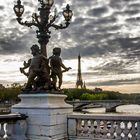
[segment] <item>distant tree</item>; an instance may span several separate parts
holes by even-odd
[[[17,82],[11,84],[12,89],[13,88],[21,88],[21,87],[20,83],[15,83]]]
[[[5,89],[5,86],[2,84],[0,84],[0,90],[3,89]]]
[[[83,89],[73,88],[71,89],[64,89],[64,94],[68,95],[67,96],[67,100],[71,100],[80,99],[80,97],[83,95],[81,94],[87,93],[92,94],[93,92],[94,91],[87,89]]]
[[[87,93],[83,94],[80,98],[82,100],[104,100],[108,99],[108,98],[107,94],[102,93],[98,94],[92,94]]]
[[[78,99],[83,100],[118,100],[123,99],[129,95],[127,95],[121,94],[121,93],[113,91],[105,91],[101,89],[97,89],[95,93],[95,90],[85,89],[80,89],[74,88],[72,89],[64,89],[64,94],[68,95],[67,96],[66,100],[74,100]]]

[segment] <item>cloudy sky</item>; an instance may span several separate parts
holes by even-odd
[[[77,78],[77,57],[80,52],[81,56],[82,74],[83,81],[85,81],[88,88],[100,87],[106,90],[113,90],[122,92],[127,93],[140,93],[140,0],[58,0],[60,1],[55,0],[55,4],[52,8],[52,12],[55,7],[56,7],[60,18],[59,22],[64,19],[61,18],[61,14],[67,2],[70,4],[74,14],[72,21],[68,29],[62,30],[57,30],[52,29],[51,39],[48,45],[48,55],[50,56],[54,47],[62,47],[62,55],[63,61],[66,66],[72,67],[72,70],[64,74],[64,82],[63,87],[75,87],[75,83]],[[30,53],[30,49],[31,45],[37,43],[36,35],[35,32],[36,28],[30,28],[19,25],[15,19],[16,17],[13,11],[14,0],[0,0],[0,70],[0,83],[5,84],[10,84],[14,82],[18,82],[22,83],[26,82],[27,78],[19,72],[19,67],[22,66],[24,60],[28,60],[31,56]],[[31,14],[37,11],[37,7],[38,3],[37,0],[22,0],[25,6],[24,20],[30,20]]]

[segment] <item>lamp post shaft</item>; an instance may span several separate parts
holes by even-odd
[[[40,16],[40,25],[38,26],[39,30],[37,31],[37,35],[38,41],[40,45],[41,53],[45,56],[47,57],[47,45],[49,41],[50,36],[48,34],[48,28],[46,27],[48,23],[50,11],[50,8],[39,8],[40,14],[39,18]]]
[[[42,54],[47,57],[47,46],[48,42],[50,41],[46,42],[48,41],[45,41],[45,39],[41,41],[39,39],[39,42],[41,51],[41,55]]]

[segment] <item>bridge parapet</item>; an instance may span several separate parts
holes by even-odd
[[[73,105],[74,112],[75,111],[82,111],[82,109],[91,108],[98,107],[102,107],[106,108],[106,112],[114,112],[116,111],[116,107],[121,105],[134,104],[140,104],[140,101],[138,100],[82,100],[80,101],[68,101],[66,102]]]
[[[109,114],[91,115],[83,114],[81,115],[69,115],[68,118],[68,134],[69,140],[90,140],[92,139],[97,140],[95,139],[102,140],[111,140],[115,139],[122,140],[120,139],[126,140],[130,139],[135,140],[140,140],[140,116],[132,115],[113,115]]]
[[[26,122],[26,117],[25,115],[17,114],[9,114],[7,115],[0,115],[0,140],[25,140],[27,139],[25,135],[27,127]]]

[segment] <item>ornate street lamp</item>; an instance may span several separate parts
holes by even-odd
[[[24,7],[25,6],[21,5],[21,1],[19,1],[21,0],[17,1],[17,5],[14,6],[14,10],[17,17],[18,17],[17,20],[20,21],[21,19],[21,17],[24,12]]]
[[[21,0],[17,0],[17,4],[13,7],[15,14],[16,14],[18,23],[22,25],[30,27],[33,26],[35,26],[39,29],[37,30],[36,30],[38,41],[40,45],[41,49],[41,53],[46,56],[47,56],[47,54],[46,45],[48,44],[51,32],[49,29],[52,27],[56,29],[64,29],[68,27],[73,14],[71,10],[70,11],[70,7],[67,3],[66,9],[63,11],[63,15],[65,19],[65,24],[62,24],[58,25],[54,23],[57,17],[56,12],[55,12],[54,16],[50,15],[50,10],[54,2],[53,0],[38,0],[39,4],[40,2],[40,7],[38,8],[39,12],[39,16],[37,13],[33,13],[32,16],[32,21],[22,21],[22,16],[24,12],[24,7],[21,3]]]
[[[63,15],[66,21],[69,22],[71,19],[73,14],[71,10],[70,11],[70,7],[67,3],[66,10],[63,11]]]

